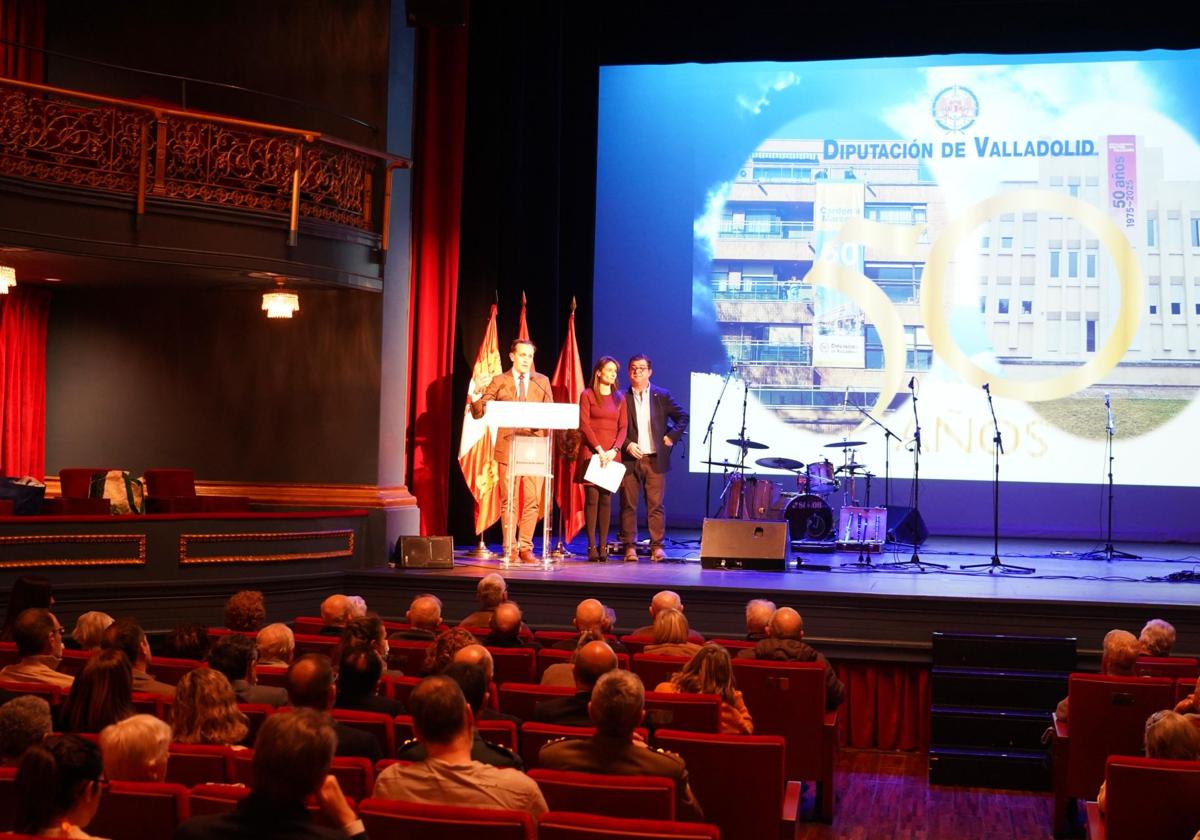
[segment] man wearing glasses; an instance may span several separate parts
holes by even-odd
[[[41,684],[70,688],[74,682],[72,676],[57,671],[62,655],[64,629],[53,614],[45,608],[29,608],[20,613],[15,623],[13,634],[21,660],[0,670],[0,681]]]
[[[651,544],[651,560],[658,563],[664,559],[665,517],[663,506],[666,473],[670,468],[670,457],[674,446],[685,434],[690,415],[673,399],[668,390],[651,384],[652,362],[645,354],[637,354],[629,360],[628,368],[630,387],[625,400],[628,417],[625,451],[630,458],[625,462],[627,469],[620,491],[620,538],[623,544],[625,562],[637,562],[637,515],[640,498],[645,497]]]

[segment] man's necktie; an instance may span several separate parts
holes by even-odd
[[[526,392],[525,375],[523,374],[519,376],[518,391],[518,398],[521,402],[526,400]]]

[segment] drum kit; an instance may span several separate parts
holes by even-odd
[[[757,458],[754,463],[763,469],[791,472],[794,478],[785,482],[779,482],[755,475],[744,468],[748,451],[769,449],[766,444],[742,437],[727,440],[729,444],[740,448],[742,457],[738,462],[712,461],[704,462],[725,471],[725,479],[717,513],[717,517],[753,520],[787,520],[790,540],[817,543],[836,541],[840,548],[845,543],[859,548],[863,542],[875,542],[875,530],[865,523],[873,522],[875,517],[864,517],[861,513],[870,509],[871,483],[875,475],[857,459],[857,449],[866,445],[864,441],[844,440],[827,444],[822,449],[841,451],[831,454],[842,461],[837,467],[823,452],[807,464],[793,458],[772,456]],[[835,534],[832,502],[841,506],[841,521]],[[881,548],[883,540],[880,533],[878,541]]]

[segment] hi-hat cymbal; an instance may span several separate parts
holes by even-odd
[[[796,471],[803,469],[804,465],[802,462],[792,459],[784,457],[767,457],[758,459],[755,464],[770,469],[774,469]]]
[[[702,463],[723,468],[724,469],[741,469],[743,466],[735,462],[719,461],[702,461]]]
[[[748,439],[734,438],[736,439],[728,439],[726,442],[744,449],[769,449],[768,445]]]
[[[824,448],[840,448],[844,449],[857,447],[866,445],[866,441],[841,441],[824,445]]]

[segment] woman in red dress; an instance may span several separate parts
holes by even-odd
[[[574,481],[585,484],[585,528],[588,546],[588,560],[594,562],[607,560],[607,539],[611,516],[611,492],[584,480],[584,476],[593,455],[598,455],[602,465],[621,460],[620,451],[626,439],[627,416],[623,396],[617,387],[618,361],[610,356],[602,356],[597,362],[592,375],[591,387],[582,394],[580,400],[580,429],[581,441]]]

